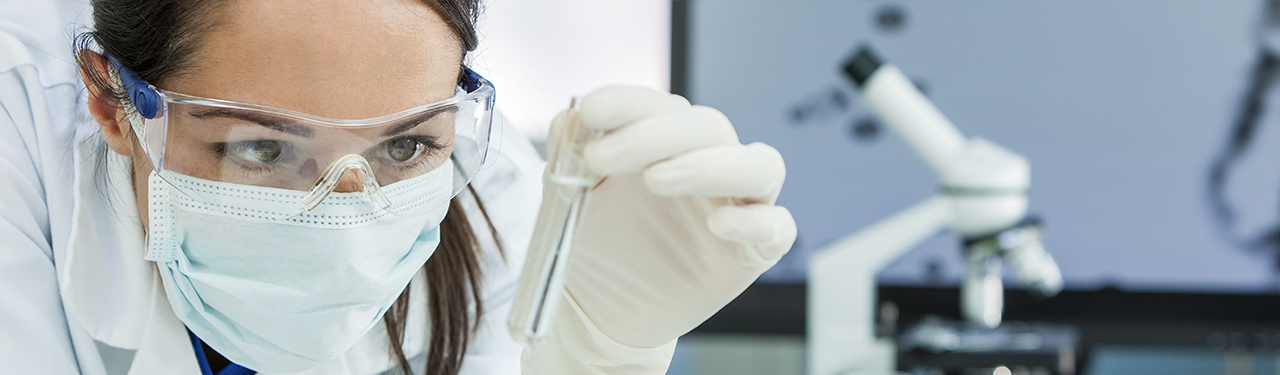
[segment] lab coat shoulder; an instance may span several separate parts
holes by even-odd
[[[46,73],[41,70],[58,70],[59,67],[46,68],[33,54],[38,53],[11,30],[0,26],[0,322],[0,363],[4,364],[6,373],[80,374],[67,321],[60,298],[56,267],[69,229],[72,146],[75,142],[77,88],[74,83],[48,77],[66,77],[66,73]]]

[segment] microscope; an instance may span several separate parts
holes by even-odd
[[[1027,215],[1027,192],[1030,182],[1030,166],[1025,158],[985,139],[965,137],[894,65],[883,63],[868,47],[861,47],[844,66],[844,74],[856,84],[864,101],[880,119],[902,137],[940,179],[941,192],[883,220],[829,244],[812,255],[809,262],[807,329],[809,373],[816,375],[853,374],[881,375],[895,374],[898,345],[892,337],[876,337],[876,274],[897,258],[945,228],[962,236],[966,271],[961,288],[961,312],[968,328],[991,331],[1001,325],[1003,309],[1003,269],[1007,263],[1019,285],[1045,297],[1055,295],[1064,287],[1060,270],[1041,242],[1040,221]],[[952,335],[922,335],[927,345],[949,345],[928,343],[930,337],[955,337],[964,330],[951,330]],[[951,344],[964,345],[959,338]]]

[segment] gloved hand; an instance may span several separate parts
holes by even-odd
[[[661,359],[662,355],[645,355],[644,348],[665,348],[667,361],[674,341],[721,309],[788,251],[796,237],[796,225],[788,210],[774,204],[786,174],[782,157],[775,149],[762,143],[741,144],[728,118],[713,108],[691,105],[683,97],[642,88],[614,86],[598,90],[583,98],[580,116],[583,125],[607,131],[604,136],[587,144],[585,155],[591,170],[604,179],[590,192],[565,287],[565,301],[550,340],[559,349],[535,348],[526,355],[526,369],[540,350],[593,352],[545,355],[549,357],[570,355],[592,364],[591,369],[610,368],[613,354],[619,362]],[[563,113],[553,122],[551,139],[556,140],[568,117]],[[665,370],[667,362],[657,368],[633,363],[627,373]],[[549,144],[549,153],[559,145]]]

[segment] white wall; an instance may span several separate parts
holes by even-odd
[[[480,26],[480,45],[471,56],[471,66],[495,84],[500,108],[514,126],[534,140],[544,139],[551,119],[567,106],[572,96],[581,96],[608,84],[631,84],[667,90],[669,85],[670,25],[670,0],[486,0]]]

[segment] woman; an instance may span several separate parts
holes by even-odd
[[[92,30],[80,36],[76,61],[81,83],[67,80],[66,67],[43,57],[37,24],[59,14],[32,11],[0,25],[0,163],[0,239],[0,322],[0,361],[13,373],[96,374],[304,373],[315,374],[662,373],[677,339],[723,306],[787,251],[795,237],[795,224],[785,209],[773,205],[784,175],[781,156],[764,144],[741,145],[724,115],[668,94],[632,87],[608,87],[583,97],[582,123],[605,133],[585,149],[589,167],[603,179],[592,191],[555,329],[547,339],[522,350],[503,329],[538,206],[540,163],[526,140],[491,117],[495,87],[465,67],[466,53],[476,48],[476,0],[387,0],[372,2],[240,0],[230,1],[94,0]],[[91,120],[77,117],[80,86]],[[566,120],[563,113],[553,124],[553,136]]]

